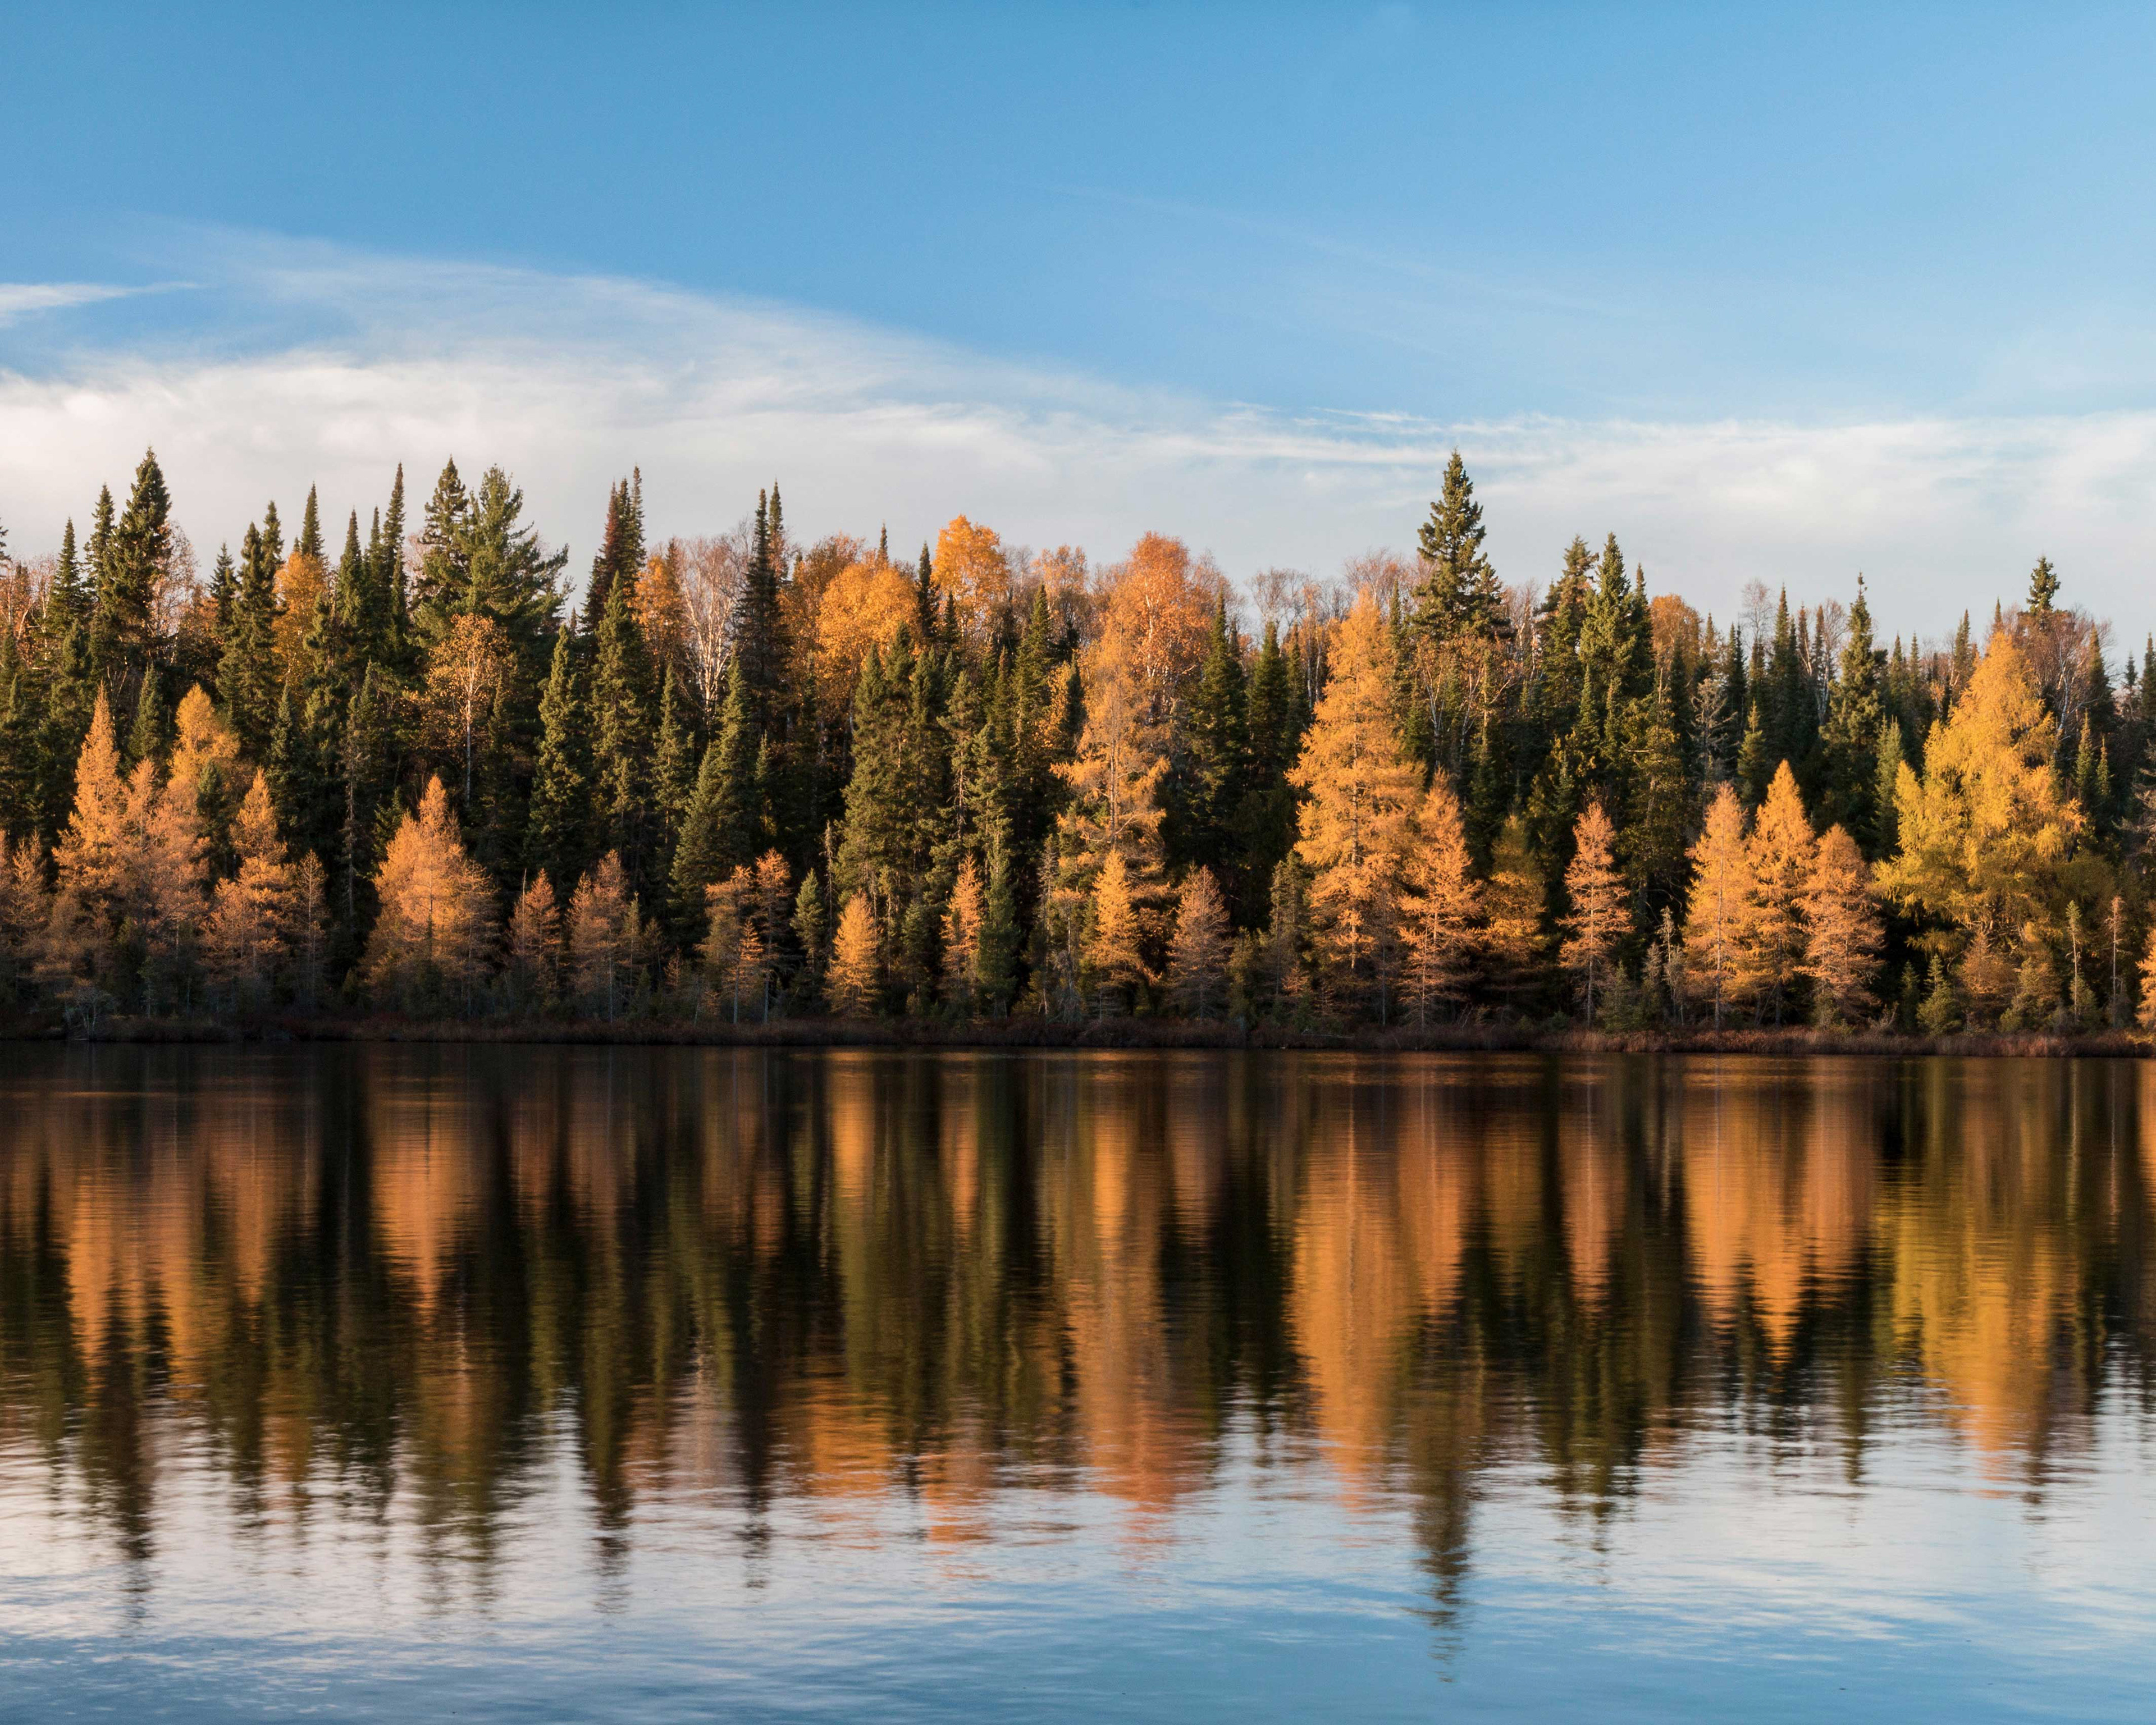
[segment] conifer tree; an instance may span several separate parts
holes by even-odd
[[[981,980],[981,944],[985,911],[985,895],[978,865],[970,855],[961,863],[945,908],[942,933],[942,987],[945,1000],[969,1016]]]
[[[100,686],[95,694],[89,729],[75,767],[73,809],[54,856],[60,885],[90,916],[116,916],[123,899],[131,856],[127,832],[128,793],[105,691]]]
[[[1878,970],[1883,934],[1873,902],[1869,868],[1854,839],[1839,824],[1830,828],[1817,844],[1805,896],[1806,947],[1803,971],[1813,985],[1816,1014],[1823,1024],[1845,1023],[1858,1018],[1877,1004],[1871,987]]]
[[[1502,616],[1502,593],[1483,547],[1486,530],[1462,459],[1456,448],[1448,460],[1440,495],[1419,531],[1418,548],[1425,574],[1416,590],[1414,620],[1417,629],[1435,640],[1496,629]]]
[[[1224,993],[1231,939],[1224,902],[1210,870],[1202,867],[1191,870],[1178,896],[1174,932],[1169,947],[1166,980],[1172,999],[1183,1012],[1199,1019],[1209,1019]]]
[[[380,907],[362,963],[362,980],[377,1001],[412,1009],[438,1002],[469,1012],[487,958],[494,926],[490,887],[483,873],[467,854],[444,788],[439,777],[429,778],[417,810],[405,816],[388,845],[373,883]],[[309,856],[301,864],[313,863],[319,884],[320,863]]]
[[[1770,1010],[1778,1025],[1792,989],[1799,980],[1805,952],[1805,901],[1814,870],[1815,843],[1793,771],[1786,761],[1779,766],[1747,842],[1747,863],[1751,879],[1741,951],[1740,975],[1744,991],[1760,1010]]]
[[[575,991],[587,1009],[601,1014],[610,1022],[634,1002],[639,990],[641,965],[648,936],[630,876],[617,851],[608,850],[578,886],[571,899],[567,919],[568,959]]]
[[[1491,872],[1481,893],[1484,922],[1479,939],[1492,991],[1517,1007],[1522,1006],[1543,985],[1548,942],[1544,925],[1547,886],[1521,815],[1507,819],[1493,845]]]
[[[1240,810],[1247,791],[1250,749],[1241,649],[1228,624],[1224,598],[1216,603],[1206,654],[1184,723],[1183,754],[1176,788],[1173,854],[1209,870],[1225,870],[1236,860]]]
[[[842,1019],[868,1016],[874,1010],[878,995],[877,963],[880,939],[865,894],[856,891],[846,899],[839,917],[824,982],[824,992],[833,1013]]]
[[[805,873],[794,903],[791,927],[802,957],[798,981],[804,1000],[812,1005],[821,993],[829,956],[826,948],[828,921],[824,903],[822,882],[814,867]]]
[[[1471,871],[1471,857],[1457,798],[1440,778],[1424,795],[1404,869],[1403,920],[1406,986],[1414,1002],[1418,1024],[1426,1024],[1432,1008],[1456,1002],[1465,993],[1474,952],[1476,925],[1480,911],[1480,891]]]
[[[536,873],[516,899],[506,929],[503,988],[511,1009],[531,1010],[544,1008],[553,999],[557,985],[560,943],[559,912],[552,885],[544,868]]]
[[[526,858],[528,867],[561,880],[578,880],[589,849],[590,783],[584,762],[585,726],[570,634],[564,629],[557,634],[550,672],[539,708],[541,733],[529,807],[526,839]]]
[[[1378,991],[1381,1017],[1395,930],[1399,871],[1407,845],[1409,819],[1420,789],[1417,771],[1403,754],[1392,716],[1395,663],[1391,638],[1371,596],[1363,594],[1341,627],[1332,670],[1291,780],[1304,794],[1296,854],[1309,872],[1313,930],[1321,966],[1335,988],[1352,996],[1373,988]]]
[[[1707,809],[1702,832],[1690,852],[1694,870],[1685,929],[1686,973],[1699,1000],[1712,1001],[1715,1029],[1722,1029],[1726,1009],[1738,999],[1743,950],[1752,921],[1753,875],[1746,849],[1746,816],[1732,787],[1724,784]]]
[[[1564,882],[1571,908],[1564,921],[1568,935],[1560,952],[1561,963],[1581,974],[1587,1020],[1594,1021],[1596,982],[1612,961],[1630,925],[1624,882],[1614,863],[1614,831],[1599,801],[1590,803],[1575,825],[1573,859],[1565,871]]]
[[[238,860],[236,874],[217,883],[206,932],[206,960],[209,980],[237,1011],[259,1011],[267,1006],[284,963],[294,911],[295,875],[278,828],[265,775],[257,769],[234,823],[233,845]]]
[[[1123,1000],[1126,991],[1135,989],[1151,979],[1141,948],[1141,932],[1136,906],[1130,891],[1127,869],[1120,852],[1111,850],[1106,856],[1096,881],[1086,953],[1086,966],[1095,982],[1099,1000],[1098,1016],[1106,1017],[1111,1004]]]

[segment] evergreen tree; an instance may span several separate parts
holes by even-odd
[[[591,783],[585,757],[587,730],[570,634],[565,629],[556,635],[550,672],[540,704],[540,739],[530,801],[525,850],[526,866],[562,881],[579,879],[590,853]]]
[[[651,774],[652,702],[649,661],[644,637],[634,612],[628,583],[613,585],[598,628],[589,706],[593,803],[603,845],[619,854],[632,884],[642,882],[653,861],[654,813]]]
[[[1486,530],[1461,457],[1455,448],[1447,464],[1440,498],[1432,503],[1430,516],[1419,531],[1418,548],[1425,574],[1415,593],[1414,622],[1418,629],[1435,640],[1496,630],[1502,623],[1502,593],[1483,547]]]

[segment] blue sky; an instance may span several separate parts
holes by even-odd
[[[1240,576],[1271,562],[1327,572],[1371,546],[1406,543],[1442,452],[1457,440],[1481,478],[1505,575],[1544,579],[1567,536],[1615,528],[1661,580],[1722,607],[1754,575],[1813,596],[1846,593],[1860,566],[1897,626],[1935,629],[1940,606],[2016,590],[2040,550],[2065,566],[2070,592],[2138,634],[2156,361],[2145,318],[2156,208],[2144,193],[2156,15],[2136,12],[1573,8],[644,8],[626,21],[564,8],[107,13],[20,8],[8,23],[10,170],[1,180],[0,516],[33,552],[156,436],[197,541],[236,536],[265,483],[366,507],[384,460],[514,465],[551,536],[588,545],[612,473],[641,461],[662,530],[728,526],[767,471],[779,472],[799,527],[921,534],[963,509],[1033,544],[1078,537],[1104,556],[1147,525],[1182,533]]]

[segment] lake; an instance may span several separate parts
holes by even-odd
[[[2104,1061],[424,1048],[152,1049],[0,1046],[0,1713],[10,1718],[1124,1717],[1444,1717],[2145,1718],[2156,1671],[2156,1065]]]

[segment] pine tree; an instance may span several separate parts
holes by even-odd
[[[1183,752],[1172,800],[1176,813],[1170,847],[1171,857],[1215,871],[1224,871],[1236,860],[1241,805],[1248,789],[1250,743],[1241,649],[1229,625],[1224,598],[1216,603],[1207,651],[1184,723]]]
[[[2041,556],[2030,575],[2026,610],[2035,616],[2045,617],[2051,614],[2060,588],[2060,582],[2056,572],[2046,557]]]
[[[1483,547],[1486,530],[1461,457],[1456,449],[1451,453],[1443,479],[1440,497],[1431,504],[1430,516],[1419,531],[1419,552],[1426,574],[1415,592],[1414,625],[1432,639],[1442,640],[1460,634],[1475,634],[1497,629],[1502,618],[1502,594]]]

